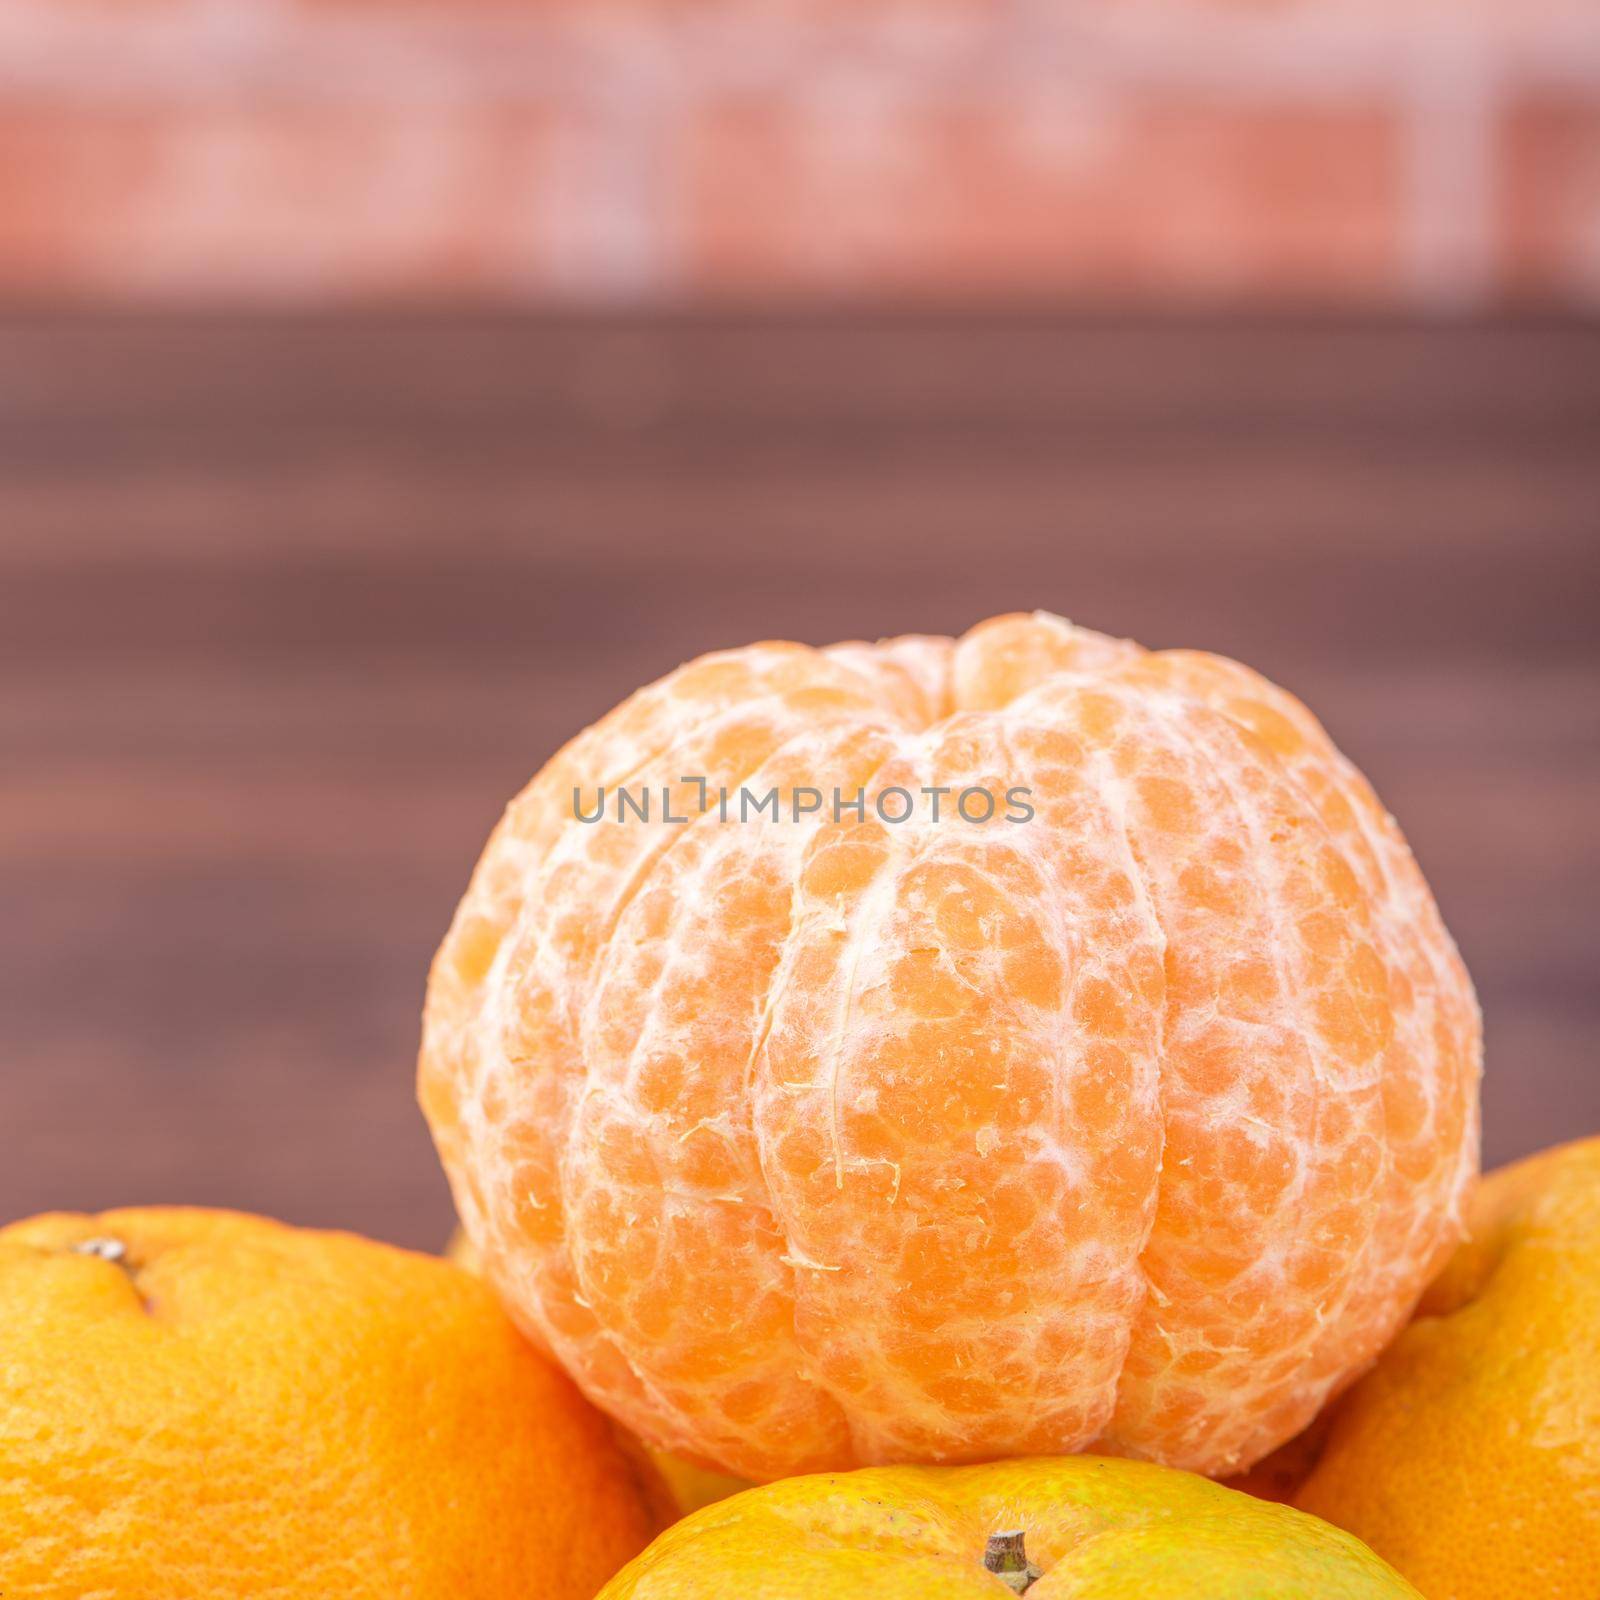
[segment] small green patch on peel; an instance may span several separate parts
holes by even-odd
[[[1311,1517],[1240,1493],[1195,1475],[1128,1459],[1081,1457],[1019,1459],[965,1467],[885,1467],[779,1480],[732,1497],[672,1525],[603,1591],[603,1600],[837,1600],[866,1594],[878,1600],[969,1600],[1049,1593],[1061,1600],[1422,1600],[1418,1592],[1355,1538]]]

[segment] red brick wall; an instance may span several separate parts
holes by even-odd
[[[477,296],[592,301],[867,295],[1227,302],[1248,299],[1454,305],[1511,297],[1600,302],[1600,0],[635,0],[0,0],[0,294],[127,299],[312,300]]]

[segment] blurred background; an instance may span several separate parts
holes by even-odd
[[[559,743],[636,686],[702,650],[774,635],[810,640],[961,629],[998,610],[1048,608],[1100,629],[1236,654],[1305,697],[1402,820],[1477,980],[1487,1019],[1486,1152],[1496,1162],[1600,1123],[1600,14],[1591,0],[1356,0],[744,0],[8,0],[0,9],[0,1128],[0,1214],[164,1201],[234,1205],[436,1246],[450,1207],[410,1091],[425,966],[499,808]]]

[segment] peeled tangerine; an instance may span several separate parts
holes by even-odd
[[[956,640],[919,637],[818,649],[774,642],[702,657],[636,694],[560,751],[509,808],[487,847],[430,975],[420,1091],[467,1231],[513,1314],[595,1400],[654,1444],[751,1479],[906,1460],[957,1462],[1092,1449],[1220,1474],[1249,1464],[1300,1428],[1386,1344],[1455,1240],[1476,1160],[1480,1028],[1472,987],[1404,840],[1362,779],[1299,702],[1238,664],[1206,653],[1145,650],[1042,615],[995,618]]]

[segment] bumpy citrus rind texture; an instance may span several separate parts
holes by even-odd
[[[430,974],[419,1091],[467,1230],[512,1312],[596,1400],[655,1445],[752,1479],[899,1460],[952,1461],[1094,1449],[1220,1474],[1247,1465],[1294,1433],[1391,1338],[1456,1237],[1477,1150],[1478,1013],[1469,981],[1403,838],[1361,777],[1296,700],[1238,664],[1200,652],[1154,652],[1041,615],[997,618],[961,637],[831,647],[765,644],[701,658],[640,692],[565,747],[510,806],[485,851]],[[997,815],[979,826],[921,807],[899,826],[869,814],[724,822],[690,778],[730,790],[990,790]],[[624,785],[668,788],[684,825],[578,822],[573,800]],[[1005,821],[1014,787],[1028,790],[1031,820]]]
[[[1143,1463],[1076,1456],[961,1468],[896,1467],[788,1480],[739,1495],[673,1526],[607,1586],[600,1600],[815,1600],[818,1596],[871,1595],[879,1600],[993,1600],[1006,1592],[982,1565],[991,1532],[1021,1531],[1026,1556],[1041,1573],[1027,1591],[1034,1600],[1323,1600],[1420,1600],[1414,1589],[1355,1538],[1309,1516],[1253,1499],[1199,1477]]]
[[[1429,1595],[1462,1600],[1587,1600],[1600,1593],[1600,1137],[1550,1150],[1486,1177],[1472,1208],[1470,1236],[1426,1293],[1414,1321],[1337,1408],[1312,1470],[1293,1496],[1294,1503],[1353,1530],[1377,1548]]]
[[[0,1592],[29,1600],[221,1600],[232,1595],[275,1600],[392,1600],[399,1595],[586,1600],[669,1519],[603,1417],[520,1336],[484,1285],[445,1263],[347,1235],[300,1230],[233,1213],[163,1208],[37,1217],[0,1230]]]

